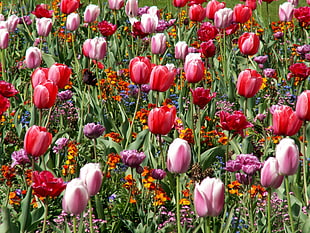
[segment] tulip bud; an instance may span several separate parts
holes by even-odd
[[[216,12],[220,9],[221,9],[225,8],[226,4],[225,2],[219,2],[216,0],[212,0],[208,2],[206,8],[206,17],[211,20],[215,19],[214,18],[215,12]]]
[[[26,63],[26,67],[32,69],[32,68],[36,68],[40,66],[42,60],[42,56],[41,51],[39,48],[35,47],[30,47],[26,50],[25,63]]]
[[[244,23],[248,21],[252,15],[252,10],[251,8],[246,6],[242,4],[237,4],[233,9],[233,21],[237,23]]]
[[[24,149],[26,152],[28,154],[35,157],[38,157],[42,155],[46,152],[52,141],[52,134],[48,132],[46,128],[34,125],[27,130],[27,131],[25,135],[24,142]]]
[[[302,92],[298,97],[296,105],[296,114],[299,119],[303,121],[309,121],[310,119],[310,90],[305,90],[307,91]]]
[[[9,32],[14,32],[16,30],[18,22],[19,22],[19,17],[15,15],[10,15],[7,20],[7,28]]]
[[[216,95],[216,93],[212,93],[214,94],[210,95],[210,89],[205,89],[202,87],[197,87],[195,90],[191,89],[191,90],[193,97],[193,104],[198,105],[200,109],[203,109]]]
[[[255,70],[247,69],[239,73],[237,84],[237,90],[238,94],[247,98],[250,98],[254,96],[260,89],[263,81],[261,75]]]
[[[173,4],[174,6],[179,8],[183,7],[187,4],[187,0],[172,0],[173,2]]]
[[[72,72],[70,68],[66,65],[65,64],[55,63],[49,68],[48,73],[48,80],[50,80],[54,82],[60,89],[64,88],[65,86],[69,84],[69,80]]]
[[[60,4],[60,8],[61,12],[65,14],[69,14],[73,12],[79,8],[80,4],[80,0],[61,0]]]
[[[146,157],[147,156],[143,153],[145,152],[139,152],[136,150],[125,150],[120,152],[120,155],[124,164],[130,167],[134,168],[138,168],[143,161]]]
[[[37,32],[39,36],[47,37],[49,34],[52,28],[52,19],[50,18],[37,18],[36,21],[36,26]]]
[[[190,20],[200,22],[204,20],[206,16],[205,8],[201,7],[203,6],[199,4],[194,4],[190,6],[189,11],[189,16]]]
[[[191,149],[187,141],[183,139],[179,138],[176,138],[170,145],[168,150],[167,157],[167,168],[169,172],[174,173],[186,173],[189,168],[191,161]]]
[[[101,126],[103,125],[93,123],[89,123],[85,125],[83,129],[83,132],[86,137],[90,139],[94,139],[99,137],[104,133],[105,129],[105,127]]]
[[[184,41],[179,41],[175,46],[175,57],[176,59],[180,59],[184,60],[186,56],[188,53],[188,46],[186,42]]]
[[[219,10],[215,12],[214,17],[214,23],[215,27],[220,28],[225,28],[231,25],[233,21],[233,10],[229,8],[222,8],[224,9],[219,9]]]
[[[224,196],[225,188],[223,182],[219,179],[206,177],[200,184],[196,183],[194,191],[194,204],[197,214],[200,217],[213,216],[218,216],[222,211],[224,204]]]
[[[153,134],[157,134],[164,135],[168,134],[174,125],[174,123],[176,116],[176,107],[174,106],[170,107],[166,106],[162,106],[162,107],[152,109],[149,114],[148,117],[148,125],[149,129]]]
[[[254,0],[246,0],[245,3],[246,6],[252,9],[252,11],[256,9],[257,7],[257,3],[256,2],[258,1]]]
[[[107,43],[104,37],[97,37],[93,39],[87,39],[83,44],[83,54],[91,59],[97,60],[101,60],[105,57],[107,48]]]
[[[151,90],[163,92],[167,91],[171,86],[174,81],[174,79],[176,75],[176,70],[173,64],[168,64],[165,66],[160,65],[153,67],[153,68],[151,72],[150,79],[150,86]]]
[[[80,174],[79,178],[83,181],[87,189],[88,193],[89,196],[93,196],[97,194],[98,193],[100,189],[102,184],[103,176],[99,163],[89,163],[85,165],[80,169]]]
[[[260,40],[258,36],[254,33],[248,33],[246,32],[241,35],[238,40],[238,46],[241,53],[245,55],[253,55],[257,53],[260,45]]]
[[[279,166],[279,174],[286,176],[289,175],[294,175],[297,171],[299,164],[299,152],[298,148],[293,139],[287,138],[283,138],[280,142],[276,147],[276,158],[278,162]]]
[[[287,22],[292,20],[294,11],[294,6],[293,4],[289,2],[286,2],[284,3],[279,6],[279,17],[280,21],[287,21]]]
[[[132,18],[137,16],[138,14],[138,1],[136,0],[127,0],[125,7],[125,12],[128,17]]]
[[[84,13],[84,22],[89,23],[94,22],[96,20],[100,13],[100,9],[97,5],[91,4],[87,6]]]
[[[199,53],[190,53],[185,57],[184,69],[186,80],[190,83],[196,83],[200,81],[201,81],[204,76],[204,71],[205,69],[204,64],[201,58]]]
[[[44,68],[40,67],[36,69],[35,69],[31,75],[31,79],[32,87],[34,88],[41,83],[45,82],[46,80],[47,82],[48,76],[48,72],[49,68]]]
[[[166,48],[166,37],[164,33],[158,33],[153,36],[152,35],[151,42],[151,52],[154,54],[163,54],[165,52]]]
[[[46,82],[38,84],[34,89],[34,97],[33,95],[34,104],[37,108],[42,109],[44,109],[51,108],[55,103],[58,91],[58,89],[57,85],[50,81],[46,81]]]
[[[117,10],[121,9],[124,5],[124,0],[108,0],[109,6],[110,9],[113,10]]]
[[[265,162],[262,169],[261,170],[261,183],[264,187],[268,187],[276,189],[280,187],[283,181],[283,176],[279,174],[279,165],[277,159],[273,157],[269,157]]]
[[[159,180],[165,179],[163,178],[166,176],[166,172],[164,170],[160,169],[153,169],[151,173],[152,178]]]
[[[6,28],[2,28],[1,30],[0,28],[0,49],[6,49],[8,47],[9,41],[9,33],[7,29]]]
[[[146,57],[136,57],[132,59],[129,64],[129,69],[130,79],[136,84],[145,84],[149,83],[150,75],[152,69],[150,60]]]
[[[80,214],[86,209],[89,198],[87,188],[84,184],[83,180],[78,178],[75,178],[68,183],[66,188],[65,191],[62,202],[62,207],[65,212],[74,214],[75,215]]]
[[[80,18],[79,14],[75,13],[72,13],[67,16],[66,25],[67,30],[72,31],[73,31],[77,30],[80,24]]]
[[[147,33],[154,33],[156,30],[158,23],[158,17],[157,15],[149,14],[143,14],[141,17],[141,28],[142,32]]]

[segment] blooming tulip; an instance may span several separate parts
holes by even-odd
[[[18,22],[19,22],[19,17],[15,15],[10,15],[7,20],[7,28],[9,32],[14,32],[16,30]]]
[[[98,193],[100,189],[102,184],[103,176],[102,172],[98,163],[89,163],[85,165],[80,169],[80,173],[79,177],[84,183],[87,189],[88,193],[89,196],[93,196],[97,194]]]
[[[101,126],[103,125],[93,123],[89,123],[85,125],[83,129],[83,132],[86,137],[90,139],[94,139],[99,137],[104,133],[105,129],[105,127]]]
[[[142,32],[147,33],[154,33],[156,30],[158,23],[158,16],[153,14],[143,14],[141,17],[141,26]]]
[[[261,75],[255,70],[247,69],[239,73],[237,84],[237,90],[238,94],[247,98],[251,98],[252,97],[258,92],[261,87],[263,81]]]
[[[279,188],[283,181],[284,176],[280,175],[279,172],[279,166],[278,161],[277,159],[273,157],[269,157],[265,162],[262,169],[261,170],[261,181],[262,186],[267,187],[273,188],[275,189]]]
[[[309,67],[304,63],[295,63],[289,66],[289,70],[291,71],[292,77],[297,77],[303,80],[307,78],[310,74],[310,67]],[[310,8],[309,9],[310,11]]]
[[[248,21],[252,15],[252,9],[242,4],[237,4],[233,9],[233,21],[237,23],[244,23]]]
[[[148,117],[148,125],[149,129],[153,134],[157,134],[164,135],[168,134],[173,127],[176,116],[176,107],[174,106],[170,107],[166,106],[162,106],[162,107],[152,109],[149,114]]]
[[[75,215],[80,214],[86,209],[89,198],[87,187],[85,185],[83,180],[78,178],[75,178],[68,183],[66,188],[65,191],[62,202],[62,207],[65,212],[74,214]]]
[[[196,212],[199,217],[214,216],[218,216],[222,211],[224,204],[224,196],[225,188],[223,183],[220,179],[207,177],[200,183],[196,183],[194,191],[194,204]]]
[[[75,13],[71,13],[67,16],[66,25],[66,29],[72,31],[73,31],[77,30],[80,24],[80,18],[79,14]]]
[[[87,39],[83,44],[83,54],[91,59],[98,60],[100,60],[104,58],[106,54],[107,47],[107,43],[104,37],[97,37],[93,39]]]
[[[31,164],[31,162],[27,154],[24,149],[20,149],[19,151],[14,151],[11,155],[11,156],[13,163],[12,162],[11,167],[15,167],[17,165],[21,165],[23,166],[27,164]]]
[[[183,7],[187,4],[188,0],[172,0],[174,6],[179,8]]]
[[[291,21],[293,16],[294,10],[294,6],[293,4],[289,2],[286,2],[282,4],[279,7],[279,17],[280,21]]]
[[[80,0],[61,0],[60,4],[60,8],[61,12],[63,12],[65,14],[69,14],[73,12],[79,8],[80,4]]]
[[[193,97],[193,104],[198,105],[200,109],[203,109],[216,95],[216,93],[212,93],[214,94],[210,95],[210,89],[205,89],[202,87],[197,87],[195,90],[191,89],[191,90]]]
[[[51,172],[47,171],[43,171],[39,172],[37,171],[33,171],[32,176],[32,184],[31,186],[35,194],[40,197],[56,197],[60,195],[62,191],[66,188],[66,185],[62,179],[63,178],[56,178]]]
[[[46,4],[40,4],[36,5],[36,6],[35,10],[30,13],[34,14],[37,18],[41,18],[45,17],[48,18],[52,18],[53,12],[53,10],[48,10],[48,5]]]
[[[200,56],[200,54],[190,53],[185,58],[184,68],[186,80],[190,83],[196,83],[200,81],[201,81],[204,76],[204,68],[205,70],[204,64]]]
[[[127,0],[125,7],[125,12],[128,17],[132,18],[137,16],[138,14],[138,1],[136,0]]]
[[[283,105],[281,106],[275,105],[272,114],[273,114],[272,121],[273,122],[272,126],[274,134],[279,135],[292,136],[296,134],[299,130],[302,124],[302,122],[297,116],[296,112],[293,111],[291,107]]]
[[[97,26],[101,34],[106,37],[112,35],[116,32],[117,28],[117,25],[115,25],[106,21],[102,21],[100,22],[99,22]]]
[[[206,8],[206,17],[211,20],[215,19],[214,18],[215,12],[219,10],[220,9],[221,9],[225,8],[226,4],[225,2],[219,2],[216,0],[212,0],[208,2]]]
[[[168,150],[167,157],[167,168],[169,172],[174,173],[186,173],[189,168],[191,161],[191,150],[190,146],[186,140],[180,138],[176,138],[170,145]]]
[[[214,17],[214,23],[215,27],[220,28],[225,28],[231,25],[233,21],[233,10],[229,8],[222,8],[224,9],[219,9],[219,10],[215,12]]]
[[[25,135],[24,142],[24,149],[26,152],[28,154],[35,157],[38,157],[42,155],[46,152],[52,141],[52,134],[48,132],[46,128],[34,125],[27,130],[27,131]]]
[[[125,150],[120,152],[120,155],[124,164],[130,167],[134,168],[138,168],[143,161],[146,157],[147,156],[143,153],[145,152],[139,152],[136,150]]]
[[[176,73],[176,70],[173,64],[168,64],[165,66],[160,65],[153,67],[153,68],[151,72],[150,79],[150,86],[151,90],[162,92],[164,92],[168,90],[172,84],[173,84]]]
[[[58,91],[58,88],[56,84],[50,81],[46,81],[46,82],[38,84],[34,89],[34,97],[33,95],[34,104],[37,108],[42,109],[44,109],[51,108],[55,103]]]
[[[9,41],[9,33],[7,29],[6,28],[2,28],[1,30],[0,28],[0,49],[6,49],[8,47]]]
[[[0,95],[1,95],[5,97],[11,97],[15,96],[18,92],[12,84],[3,80],[0,80]]]
[[[41,36],[45,37],[48,36],[52,28],[52,19],[50,18],[37,18],[36,21],[36,27],[38,35]]]
[[[5,97],[1,95],[0,96],[0,117],[10,106],[10,101]]]
[[[166,37],[164,33],[158,33],[153,36],[152,35],[151,42],[151,52],[154,54],[163,54],[165,52],[166,48]]]
[[[164,170],[160,169],[153,169],[151,173],[151,177],[158,180],[162,180],[166,175],[166,172]]]
[[[211,57],[213,57],[214,56],[216,52],[216,48],[213,42],[213,40],[210,40],[206,42],[202,42],[200,46],[200,51],[206,58]]]
[[[293,10],[294,15],[297,20],[299,24],[299,25],[303,25],[303,27],[306,27],[310,25],[309,14],[310,16],[310,7],[308,6],[303,6],[305,7],[300,7]]]
[[[113,10],[117,10],[121,9],[124,5],[124,0],[108,0],[109,6],[110,9]]]
[[[30,47],[26,50],[25,63],[27,68],[36,68],[40,66],[42,60],[42,56],[41,51],[39,48],[35,47]]]
[[[293,139],[287,138],[283,138],[280,142],[276,147],[276,158],[278,162],[279,166],[279,174],[287,176],[288,175],[294,175],[297,171],[299,164],[299,152],[298,148]]]
[[[307,91],[302,92],[298,97],[296,105],[296,114],[299,119],[303,121],[309,121],[310,119],[310,90],[305,90]]]
[[[149,82],[151,70],[152,69],[150,60],[146,57],[136,57],[132,59],[131,60],[129,64],[129,70],[130,78],[134,83],[139,84],[146,84]]]
[[[69,80],[72,72],[70,68],[66,65],[65,64],[55,63],[49,68],[48,73],[48,80],[50,80],[56,84],[60,89],[65,87],[65,86],[69,84]]]
[[[208,41],[215,38],[216,37],[218,33],[218,29],[212,24],[209,22],[203,22],[200,27],[197,31],[197,35],[199,40],[204,41]]]
[[[197,4],[193,4],[195,5],[191,5],[189,9],[189,16],[190,20],[200,22],[204,20],[206,16],[205,9],[201,6],[203,5]]]
[[[254,33],[250,33],[246,32],[241,35],[238,40],[238,46],[241,53],[245,55],[253,55],[257,53],[260,45],[260,40],[258,36]]]
[[[91,4],[89,4],[86,8],[84,14],[84,22],[89,23],[94,22],[96,20],[100,13],[100,9],[97,5]]]

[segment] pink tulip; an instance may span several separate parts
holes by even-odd
[[[176,59],[180,59],[184,60],[186,56],[188,53],[188,46],[186,42],[184,41],[179,41],[175,46],[175,57]]]
[[[299,119],[303,121],[309,121],[310,119],[310,90],[305,90],[307,91],[302,92],[298,97],[296,105],[296,114]]]
[[[251,18],[252,14],[252,10],[251,8],[246,6],[242,4],[237,4],[233,9],[233,21],[237,23],[244,23],[246,22]]]
[[[224,204],[224,196],[225,188],[223,183],[220,179],[207,177],[200,183],[196,183],[194,191],[194,204],[197,214],[200,217],[213,216],[218,216],[222,211]]]
[[[97,194],[98,193],[100,189],[102,184],[103,176],[102,172],[98,163],[89,163],[85,165],[80,169],[80,178],[84,183],[88,191],[89,196],[93,196]]]
[[[65,86],[69,84],[69,80],[72,72],[70,68],[66,65],[65,64],[55,63],[49,68],[48,73],[48,80],[50,80],[55,83],[58,87],[60,89],[64,88]]]
[[[224,9],[219,9],[219,10],[215,12],[214,19],[214,23],[215,27],[220,28],[225,28],[231,25],[233,21],[233,10],[229,8],[222,8]]]
[[[257,2],[256,4],[257,0],[246,0],[245,3],[246,6],[252,9],[252,11],[256,9],[257,7]]]
[[[150,79],[150,89],[154,91],[158,91],[163,92],[167,91],[171,86],[173,84],[175,76],[176,76],[176,70],[173,64],[167,64],[166,66],[158,65],[154,67],[153,68],[151,72]]]
[[[216,0],[212,0],[208,2],[206,8],[206,17],[211,20],[215,19],[214,18],[215,12],[216,12],[220,9],[221,9],[225,8],[226,4],[225,2],[219,2]]]
[[[189,16],[190,20],[200,22],[204,20],[206,16],[206,14],[205,9],[201,6],[203,5],[198,4],[194,4],[190,6],[189,11]]]
[[[279,166],[278,161],[277,159],[273,157],[269,157],[265,162],[262,169],[261,170],[261,182],[262,186],[269,188],[269,187],[272,188],[276,189],[280,187],[283,181],[283,176],[279,174]]]
[[[94,22],[96,20],[100,13],[100,9],[97,5],[91,4],[89,4],[86,8],[84,14],[84,22],[89,23]]]
[[[260,44],[260,40],[258,36],[254,33],[250,33],[246,32],[239,37],[238,42],[238,46],[241,53],[245,55],[255,55],[258,51]]]
[[[125,12],[128,17],[132,18],[137,16],[138,14],[138,1],[136,0],[127,0],[125,7]]]
[[[7,28],[9,32],[14,32],[16,29],[19,21],[19,17],[15,15],[10,15],[7,19]]]
[[[251,98],[252,97],[260,90],[263,80],[261,76],[256,70],[246,69],[239,74],[237,84],[237,90],[238,94],[247,98]]]
[[[185,0],[172,0],[174,6],[179,8],[184,7],[187,3],[189,1]]]
[[[105,57],[107,48],[107,43],[104,37],[97,37],[93,39],[87,39],[83,44],[83,54],[91,59],[97,60],[101,60]]]
[[[42,60],[42,56],[41,51],[39,48],[35,47],[30,47],[26,50],[25,63],[27,68],[36,68],[40,66]]]
[[[124,5],[124,0],[108,0],[109,6],[110,9],[113,10],[120,10]]]
[[[185,59],[184,68],[186,80],[190,83],[196,83],[200,81],[201,81],[204,76],[204,68],[205,70],[204,64],[200,56],[200,54],[196,53],[189,53],[186,57]]]
[[[1,30],[0,28],[0,49],[6,49],[8,47],[9,41],[9,33],[7,29],[6,28],[2,28]]]
[[[169,172],[174,173],[185,173],[189,169],[191,161],[191,150],[190,146],[186,140],[180,138],[176,138],[170,145],[168,150],[167,157],[167,168]]]
[[[45,82],[46,80],[47,82],[48,76],[48,70],[50,69],[46,68],[38,67],[40,68],[35,69],[31,75],[31,79],[32,87],[34,88],[41,83]]]
[[[89,197],[87,189],[82,179],[76,178],[75,178],[68,183],[66,187],[62,202],[62,207],[65,212],[74,214],[75,215],[81,214],[86,208],[88,203]]]
[[[27,130],[27,131],[24,138],[24,149],[26,152],[28,154],[35,157],[38,157],[42,155],[46,152],[52,141],[52,134],[48,132],[46,128],[34,125]]]
[[[279,168],[279,174],[286,176],[289,175],[293,175],[297,172],[299,164],[299,152],[298,148],[293,139],[287,138],[283,138],[280,142],[276,147],[276,159],[278,160]]]
[[[58,91],[58,89],[57,85],[50,81],[46,81],[46,82],[38,84],[34,89],[34,94],[33,98],[34,104],[37,108],[42,109],[44,109],[51,108],[55,103]]]
[[[149,83],[150,76],[151,72],[152,69],[150,60],[146,57],[136,57],[132,59],[129,64],[129,70],[130,78],[134,83],[139,84],[145,84]]]
[[[293,4],[289,2],[286,2],[282,4],[279,7],[279,17],[280,21],[285,21],[287,22],[292,20],[294,11],[294,6]]]
[[[158,33],[153,36],[152,35],[151,42],[151,50],[152,54],[163,54],[166,50],[166,37],[164,33]]]
[[[155,134],[165,135],[169,133],[172,128],[173,128],[176,116],[176,107],[174,106],[170,107],[166,106],[162,106],[162,107],[155,108],[151,110],[148,116],[148,123],[149,131]]]
[[[39,36],[47,37],[49,34],[52,28],[52,19],[50,18],[37,18],[36,21],[36,26],[37,32]]]
[[[147,33],[154,33],[156,30],[158,23],[158,16],[153,14],[143,14],[141,17],[141,26],[142,32]]]
[[[67,16],[66,25],[66,29],[72,31],[73,31],[77,30],[80,24],[80,18],[79,14],[75,13],[71,13]]]

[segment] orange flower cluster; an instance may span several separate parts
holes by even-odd
[[[27,190],[20,190],[22,191],[15,190],[14,192],[10,192],[9,195],[9,204],[12,205],[17,205],[19,206],[20,204],[22,195],[25,195],[27,192]]]
[[[78,156],[78,150],[76,142],[72,141],[71,140],[68,144],[68,150],[67,159],[64,166],[63,164],[63,167],[62,172],[63,176],[67,176],[69,174],[75,174],[77,165],[76,157]]]
[[[256,196],[260,199],[262,199],[266,198],[266,194],[267,192],[265,188],[260,185],[252,185],[251,189],[247,192],[249,192],[251,196],[251,198],[257,197]]]
[[[180,130],[180,133],[179,138],[186,140],[189,144],[194,144],[194,137],[192,129],[188,128]]]
[[[15,169],[7,165],[2,165],[1,169],[1,173],[2,177],[0,179],[1,182],[5,182],[7,186],[11,187],[12,185],[12,180],[16,177],[15,170]]]
[[[116,164],[120,162],[121,160],[121,156],[118,154],[114,153],[110,153],[109,155],[108,153],[108,159],[107,164],[109,165],[108,170],[111,170],[116,169]]]
[[[123,184],[123,187],[130,191],[131,193],[130,199],[129,202],[132,203],[137,203],[137,201],[135,197],[135,196],[139,194],[140,192],[137,187],[136,184],[135,178],[134,180],[132,176],[133,175],[128,175],[124,178],[126,182],[127,183]]]
[[[215,130],[210,131],[206,131],[206,127],[204,126],[202,126],[201,130],[201,134],[203,139],[201,143],[203,143],[207,145],[208,146],[214,146],[215,144],[215,142],[217,142],[223,145],[226,145],[228,141],[228,139],[226,135],[222,132]]]
[[[284,32],[285,27],[288,29],[286,30],[291,30],[291,32],[294,28],[294,25],[292,21],[290,22],[285,22],[279,21],[277,22],[273,22],[271,23],[271,27],[274,33],[279,32]],[[276,38],[275,40],[277,40]]]
[[[231,194],[237,194],[235,195],[240,196],[244,195],[240,192],[239,192],[241,188],[241,182],[240,184],[237,180],[235,181],[234,181],[227,185],[228,189],[228,192]]]
[[[121,138],[120,134],[115,132],[111,132],[106,134],[105,133],[104,137],[108,137],[112,138],[113,141],[118,143],[122,141],[124,139],[122,138]]]

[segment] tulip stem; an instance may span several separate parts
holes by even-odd
[[[90,198],[88,202],[89,206],[89,222],[90,232],[93,233],[93,227],[92,212],[92,207]]]
[[[291,227],[291,232],[293,233],[295,232],[294,227],[294,222],[292,214],[292,211],[291,202],[289,188],[289,182],[288,178],[289,180],[288,176],[285,176],[285,185],[287,198],[288,208],[289,216]]]
[[[96,146],[96,138],[94,138],[93,141],[94,142],[93,145],[94,149],[94,153],[95,163],[97,163],[97,159]]]
[[[271,188],[268,188],[268,192],[267,207],[267,213],[268,217],[267,215],[268,225],[267,229],[268,231],[266,232],[270,233],[272,232],[271,227]]]
[[[204,233],[211,233],[210,224],[210,217],[208,216],[204,218]]]
[[[181,229],[180,212],[180,176],[178,173],[176,176],[176,208],[177,224],[177,232],[180,233],[181,233]]]
[[[1,49],[1,68],[2,76],[3,80],[8,81],[6,78],[5,63],[5,50],[3,49]]]
[[[302,166],[303,172],[303,179],[304,191],[306,206],[308,205],[309,201],[307,191],[307,159],[305,143],[306,139],[306,124],[304,121],[303,128],[303,136],[302,134],[303,140],[302,138],[303,143],[301,149],[302,149],[303,159],[303,168]]]
[[[44,233],[46,229],[46,225],[48,212],[48,197],[46,197],[45,202],[45,206],[44,219],[42,231],[42,233]]]
[[[77,223],[76,219],[76,215],[74,215],[73,218],[73,232],[76,233],[77,233],[76,229]]]

